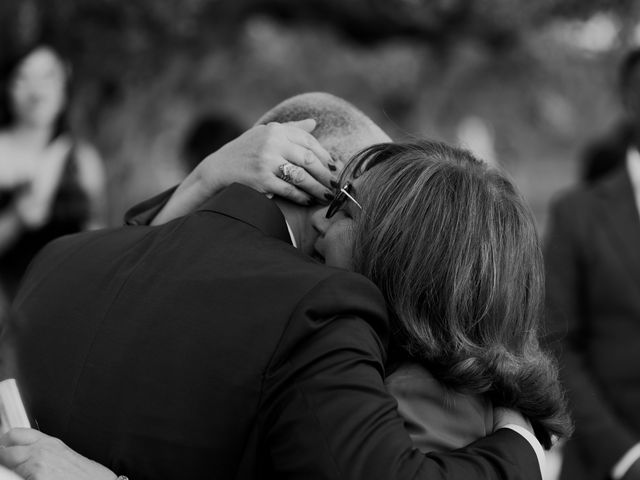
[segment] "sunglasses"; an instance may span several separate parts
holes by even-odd
[[[329,205],[326,214],[326,218],[330,218],[334,216],[337,211],[341,209],[347,200],[351,201],[361,210],[363,209],[359,202],[352,196],[353,186],[350,182],[346,182],[338,192],[334,198]]]

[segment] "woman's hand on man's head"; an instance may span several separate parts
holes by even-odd
[[[241,183],[264,193],[277,195],[300,204],[309,204],[314,199],[323,203],[329,202],[336,184],[336,167],[329,154],[311,133],[315,129],[316,123],[312,118],[299,121],[283,123],[272,122],[266,125],[257,125],[204,159],[194,171],[206,190],[210,194],[232,183]]]
[[[191,212],[217,192],[233,183],[241,183],[267,195],[276,195],[299,204],[308,205],[314,200],[327,204],[333,197],[333,191],[337,186],[336,174],[339,168],[332,160],[330,155],[311,133],[317,124],[312,118],[299,121],[284,123],[271,123],[254,127],[208,156],[182,181],[169,200],[152,221],[151,225],[160,225]]]

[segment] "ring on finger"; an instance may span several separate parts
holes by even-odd
[[[295,167],[293,164],[289,163],[283,163],[279,165],[279,173],[277,176],[286,182],[291,183],[292,177],[293,172],[294,174]]]

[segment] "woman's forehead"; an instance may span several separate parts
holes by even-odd
[[[33,51],[26,57],[24,59],[18,67],[16,73],[41,74],[45,74],[50,72],[53,70],[58,70],[62,71],[63,67],[61,61],[54,51],[44,46]]]

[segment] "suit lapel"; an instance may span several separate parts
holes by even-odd
[[[615,244],[624,264],[640,286],[640,218],[633,190],[627,169],[623,167],[602,184],[599,190],[600,207],[599,212],[601,223],[606,230]]]
[[[273,201],[269,200],[266,196],[248,187],[238,184],[233,184],[211,198],[200,207],[197,211],[209,211],[222,214],[231,217],[255,227],[267,235],[289,243],[291,240],[283,214]]]

